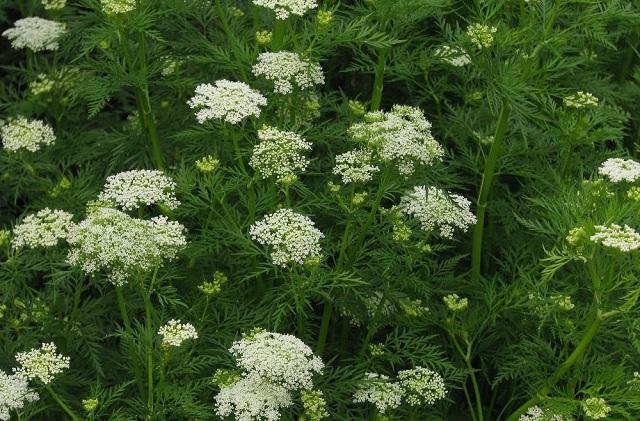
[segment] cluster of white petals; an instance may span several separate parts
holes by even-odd
[[[153,170],[133,170],[119,173],[108,177],[103,190],[98,197],[100,201],[113,202],[126,211],[134,210],[142,206],[149,206],[155,204],[160,204],[165,206],[170,209],[174,209],[179,205],[179,201],[175,198],[175,190],[176,186],[175,182],[161,171]]]
[[[280,410],[292,406],[293,402],[290,392],[285,388],[265,380],[255,375],[242,378],[230,385],[222,388],[215,398],[215,410],[217,415],[221,417],[225,417],[233,415],[236,421],[249,421],[260,420],[275,421],[281,418]]]
[[[101,0],[101,5],[104,12],[109,15],[124,13],[130,12],[136,8],[136,0]]]
[[[403,391],[404,398],[411,406],[432,405],[439,400],[444,399],[446,392],[445,384],[443,378],[437,373],[427,368],[418,366],[412,369],[400,371],[397,376],[400,385]]]
[[[599,99],[589,92],[579,91],[574,94],[563,98],[563,104],[567,107],[579,109],[581,108],[594,107],[598,105]]]
[[[444,149],[433,137],[431,131],[431,123],[427,121],[423,113],[419,108],[407,106],[394,105],[390,112],[377,111],[367,113],[364,118],[365,122],[353,124],[349,129],[349,134],[355,141],[363,143],[367,148],[375,152],[379,158],[384,161],[397,163],[400,174],[407,175],[413,173],[415,161],[426,166],[441,160],[444,154]]]
[[[582,401],[581,406],[586,416],[592,419],[600,419],[607,418],[611,412],[611,408],[603,398],[593,397],[586,399]]]
[[[41,0],[43,6],[45,10],[59,10],[65,7],[66,3],[66,0]]]
[[[36,152],[43,146],[51,145],[55,142],[56,138],[52,128],[44,122],[40,120],[32,120],[22,117],[18,117],[9,120],[0,127],[0,137],[2,141],[4,149],[14,152],[20,149],[25,149],[32,152]]]
[[[549,410],[545,410],[536,405],[534,405],[528,409],[526,413],[522,415],[518,418],[518,421],[565,421],[565,417],[561,415],[551,413]]]
[[[109,280],[116,285],[123,285],[132,274],[139,271],[147,272],[162,265],[163,259],[173,259],[186,244],[185,229],[180,223],[168,220],[165,216],[154,217],[150,220],[135,219],[117,209],[101,208],[89,214],[85,219],[70,230],[67,240],[71,247],[67,259],[69,264],[80,267],[85,273],[92,274],[102,270],[107,271]]]
[[[446,45],[437,48],[435,52],[435,56],[443,61],[452,65],[456,67],[462,67],[472,62],[468,54],[462,49],[458,47]]]
[[[374,165],[372,152],[364,149],[350,151],[337,155],[335,159],[335,165],[333,169],[333,174],[341,176],[343,184],[352,183],[364,183],[370,181],[375,173],[379,171],[379,167]]]
[[[260,332],[234,342],[229,350],[236,359],[238,366],[250,376],[255,375],[270,382],[281,386],[288,390],[310,389],[313,385],[312,381],[315,374],[319,374],[323,370],[324,365],[321,359],[313,354],[312,349],[295,336],[270,332]]]
[[[317,7],[317,0],[253,0],[254,5],[265,7],[274,11],[278,20],[286,20],[291,14],[299,16],[303,16],[308,11]]]
[[[441,236],[449,239],[453,238],[454,229],[459,229],[466,232],[470,226],[476,223],[476,217],[470,210],[470,201],[459,195],[449,193],[436,187],[416,186],[413,190],[401,198],[400,208],[405,214],[413,216],[420,222],[422,229],[429,231],[438,231]]]
[[[28,379],[38,379],[45,384],[49,384],[54,379],[55,375],[62,373],[65,369],[69,368],[70,358],[57,353],[57,346],[53,343],[42,343],[41,347],[30,351],[17,353],[15,359],[21,366],[13,370],[18,374],[22,375]]]
[[[359,385],[353,396],[354,403],[372,403],[380,413],[384,414],[387,410],[396,408],[400,406],[402,400],[403,392],[401,386],[397,383],[393,382],[388,376],[374,373],[366,373],[365,378]]]
[[[181,323],[180,320],[171,319],[164,325],[160,327],[158,333],[162,338],[162,344],[167,347],[172,346],[177,347],[187,340],[194,340],[198,338],[197,332],[192,324],[188,323]]]
[[[236,82],[223,79],[216,81],[214,85],[207,83],[198,85],[195,90],[195,96],[188,101],[188,105],[193,109],[198,109],[195,115],[199,123],[203,123],[208,120],[215,119],[219,119],[231,124],[237,124],[249,116],[259,117],[261,112],[261,108],[267,104],[266,98],[256,90],[253,89],[248,85],[242,82]]]
[[[598,225],[595,226],[595,234],[590,237],[590,240],[605,247],[617,249],[622,252],[629,252],[640,248],[640,233],[639,233],[631,227],[627,225],[621,226],[616,224],[612,224],[608,226]]]
[[[10,40],[14,49],[19,49],[28,48],[35,52],[48,50],[53,51],[59,49],[59,38],[66,33],[65,25],[61,23],[37,17],[28,17],[16,21],[13,28],[5,30],[2,35]]]
[[[257,61],[252,70],[254,75],[258,76],[262,76],[274,83],[274,92],[281,94],[287,94],[292,93],[295,87],[303,90],[311,88],[316,85],[320,85],[324,84],[324,76],[321,68],[319,64],[304,59],[296,53],[284,51],[278,52],[266,52],[259,55]]]
[[[14,228],[13,233],[12,246],[16,248],[29,247],[27,248],[46,247],[55,247],[60,239],[66,239],[69,231],[74,224],[72,221],[73,215],[64,211],[46,208],[39,211],[35,214],[28,215]]]
[[[255,146],[249,164],[260,173],[263,178],[275,177],[279,179],[305,171],[309,161],[302,153],[311,149],[311,143],[306,141],[299,135],[293,132],[283,131],[271,127],[267,127],[258,131],[258,138],[262,141]]]
[[[627,182],[634,182],[640,179],[640,163],[631,159],[611,158],[603,162],[599,168],[599,173],[615,183],[626,181]]]
[[[324,236],[314,225],[313,221],[305,216],[294,212],[290,209],[281,209],[266,216],[252,225],[249,233],[252,239],[261,244],[270,246],[272,260],[274,264],[282,266],[292,263],[304,264],[308,259],[318,257],[321,251],[320,241]]]
[[[498,28],[478,23],[474,23],[468,27],[466,33],[472,43],[479,49],[487,48],[491,47],[494,43],[494,35],[497,31]]]
[[[6,421],[10,419],[10,411],[14,410],[18,410],[24,407],[24,402],[32,402],[39,399],[38,394],[30,389],[28,383],[28,379],[23,375],[19,373],[12,374],[8,374],[0,370],[0,420]]]

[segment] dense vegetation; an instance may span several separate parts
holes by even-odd
[[[640,2],[616,0],[343,0],[1,0],[0,135],[0,419],[43,420],[262,420],[520,420],[640,419],[640,258],[640,51]]]

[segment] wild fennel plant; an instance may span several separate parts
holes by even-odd
[[[640,4],[622,1],[497,0],[493,1],[417,0],[8,0],[1,3],[0,178],[0,329],[0,419],[297,420],[510,420],[638,419],[640,415],[640,343],[638,317],[640,254],[640,125],[636,110],[640,99]]]

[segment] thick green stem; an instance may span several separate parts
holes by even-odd
[[[141,281],[141,293],[142,293],[145,306],[145,318],[146,348],[147,370],[147,385],[148,401],[147,406],[149,415],[153,415],[154,403],[154,377],[153,354],[154,339],[153,322],[153,308],[151,300],[151,295],[154,285],[157,273],[157,269],[156,269],[151,280],[148,291],[144,289],[144,285]]]
[[[586,350],[598,331],[603,319],[600,310],[597,310],[594,318],[588,326],[584,333],[582,338],[574,350],[569,356],[555,371],[543,387],[536,392],[533,397],[523,404],[508,417],[506,421],[517,421],[519,417],[525,413],[527,409],[541,401],[563,377],[567,372],[576,362],[580,361]]]
[[[284,43],[285,21],[276,18],[274,26],[274,30],[272,46],[276,51],[282,49]]]
[[[138,107],[142,112],[142,117],[143,123],[152,146],[152,155],[156,168],[163,171],[165,167],[164,159],[162,153],[156,124],[155,117],[152,111],[149,97],[148,88],[145,86],[144,88],[140,88],[136,96],[137,100],[139,103]]]
[[[122,320],[124,324],[127,336],[132,337],[132,331],[129,317],[127,311],[125,302],[122,290],[122,287],[116,287],[116,291],[117,301]]]
[[[502,108],[500,114],[493,141],[485,166],[481,184],[480,191],[477,202],[477,222],[474,229],[472,252],[472,265],[471,272],[472,278],[476,280],[480,277],[485,215],[488,197],[490,192],[502,144],[507,127],[510,110],[507,100],[505,99],[502,104]]]
[[[64,402],[57,394],[53,389],[50,384],[46,384],[46,388],[49,393],[58,404],[69,416],[73,421],[80,421],[80,418],[77,416],[75,414]]]
[[[375,111],[380,109],[381,102],[384,83],[385,66],[387,55],[387,48],[382,48],[378,50],[378,59],[377,64],[375,70],[375,76],[370,107],[370,111]]]

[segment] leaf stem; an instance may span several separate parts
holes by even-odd
[[[370,111],[375,111],[379,110],[381,103],[384,81],[385,66],[387,55],[387,48],[379,48],[378,51],[378,60],[375,69],[375,76],[370,107]]]
[[[49,393],[58,404],[69,416],[73,421],[80,421],[80,419],[69,407],[57,394],[49,384],[48,385],[47,383],[46,388]]]

